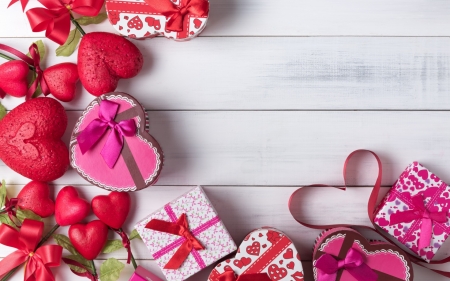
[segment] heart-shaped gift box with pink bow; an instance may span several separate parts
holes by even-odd
[[[149,133],[148,119],[145,110],[139,102],[132,96],[124,93],[111,93],[100,96],[91,102],[78,120],[73,130],[70,145],[69,153],[71,166],[84,178],[91,183],[107,190],[128,192],[143,189],[155,183],[162,169],[163,157],[162,151],[158,143]]]
[[[393,236],[400,242],[417,254],[423,259],[428,262],[432,259],[449,235],[450,231],[450,220],[448,214],[450,206],[450,187],[437,176],[416,161],[409,165],[384,198],[377,209],[374,222],[380,227]]]
[[[199,35],[205,28],[209,13],[209,0],[110,0],[106,0],[106,9],[109,20],[115,29],[120,33],[131,38],[151,38],[160,35],[179,41],[187,41]]]

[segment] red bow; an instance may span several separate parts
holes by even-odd
[[[172,31],[178,32],[183,31],[183,23],[186,15],[189,14],[200,17],[205,16],[209,11],[209,4],[208,0],[181,0],[180,8],[169,0],[146,0],[147,4],[157,11],[162,13],[165,16],[169,18],[169,20],[166,25],[166,29]]]
[[[97,0],[37,0],[47,8],[35,8],[31,9],[26,12],[31,27],[33,32],[37,32],[46,31],[46,37],[61,45],[65,43],[69,35],[71,23],[71,10],[81,15],[92,17],[98,15],[103,4],[103,1]]]
[[[182,236],[186,239],[173,256],[165,266],[164,269],[178,269],[186,259],[190,253],[193,249],[200,250],[206,249],[204,247],[195,237],[190,231],[186,215],[184,212],[177,221],[178,222],[174,223],[156,219],[152,219],[146,226],[146,228],[175,235]]]
[[[398,211],[390,216],[390,225],[398,224],[404,222],[410,222],[421,218],[421,225],[419,242],[418,246],[419,250],[429,246],[431,242],[433,226],[433,221],[441,223],[447,222],[447,214],[445,211],[435,212],[431,212],[426,209],[423,197],[419,194],[420,195],[413,196],[411,200],[415,207],[411,210],[405,211]]]
[[[43,71],[40,67],[40,58],[38,49],[37,45],[34,43],[30,46],[29,51],[31,58],[19,51],[13,48],[3,44],[0,44],[0,49],[8,52],[19,58],[30,66],[33,67],[36,74],[36,78],[30,87],[26,96],[26,100],[31,99],[39,84],[40,84],[43,95],[48,95],[50,92],[46,83],[43,75]],[[4,98],[6,94],[0,90],[0,98]]]
[[[58,245],[48,245],[35,249],[41,239],[44,227],[43,222],[27,219],[25,219],[19,232],[11,227],[5,224],[0,225],[0,244],[19,249],[0,261],[0,278],[16,267],[26,262],[24,281],[54,281],[55,279],[49,267],[59,267],[62,254],[62,247]]]
[[[233,271],[226,271],[219,276],[218,277],[218,281],[271,281],[270,277],[265,273],[244,274],[239,276],[236,276]]]

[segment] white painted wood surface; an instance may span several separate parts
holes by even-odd
[[[318,232],[301,226],[288,214],[287,203],[289,196],[298,186],[319,183],[342,185],[342,165],[348,153],[359,148],[373,149],[381,156],[384,166],[384,185],[389,187],[410,161],[419,161],[450,183],[450,137],[448,121],[450,116],[450,2],[446,0],[365,0],[277,0],[211,0],[211,15],[207,28],[201,37],[186,43],[178,43],[162,38],[134,42],[143,52],[145,59],[144,69],[136,79],[120,81],[118,90],[133,94],[149,111],[151,133],[160,142],[167,159],[157,186],[132,194],[134,207],[126,226],[129,231],[135,222],[196,185],[202,185],[238,244],[248,232],[257,227],[269,225],[286,232],[294,241],[304,261],[307,281],[311,281],[311,249]],[[365,155],[350,165],[349,184],[359,186],[343,192],[318,188],[302,201],[302,207],[312,223],[334,222],[360,224],[368,224],[365,205],[376,173],[373,159]],[[43,35],[31,32],[27,21],[18,4],[6,10],[6,0],[0,11],[0,42],[26,52],[29,45]],[[87,184],[72,170],[54,183],[54,194],[64,185],[76,185],[87,200],[107,192]],[[77,100],[63,105],[68,109],[69,125],[65,138],[67,142],[71,129],[81,112],[93,97],[79,88]],[[27,181],[0,162],[0,176],[13,185],[7,190],[10,196],[15,196]],[[140,263],[162,276],[141,241],[133,241],[133,249]],[[48,66],[65,61],[76,62],[76,56],[60,58],[53,55],[57,45],[45,39],[49,54],[43,64]],[[447,279],[415,265],[415,280],[422,281]],[[64,265],[54,271],[58,280],[70,281],[83,280],[73,275]],[[8,97],[2,102],[11,110],[23,100]],[[210,268],[188,279],[192,281],[206,280]],[[105,23],[85,30],[114,31]],[[128,280],[133,268],[128,265],[122,274],[121,281]],[[450,255],[450,242],[439,253],[439,258]],[[12,250],[0,245],[0,259]],[[126,254],[120,250],[113,255],[124,260]],[[39,6],[37,0],[30,0],[29,7]],[[22,280],[22,274],[16,274],[11,280]],[[47,221],[47,228],[51,227],[52,221]]]

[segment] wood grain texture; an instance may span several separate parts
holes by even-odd
[[[430,2],[426,0],[399,0],[394,2],[387,0],[368,0],[364,1],[352,0],[335,1],[331,0],[231,0],[224,1],[216,0],[211,0],[211,14],[207,27],[201,36],[340,36],[344,35],[349,36],[448,36],[450,32],[450,4],[445,0],[437,0]],[[3,29],[1,33],[3,37],[35,37],[37,33],[32,33],[25,15],[18,4],[6,10],[6,0],[0,12],[0,26],[8,26],[13,28]],[[114,31],[107,22],[94,29]],[[37,0],[31,0],[27,9],[38,5]],[[89,26],[88,31],[93,30]]]
[[[123,91],[133,95],[148,109],[155,110],[378,110],[450,110],[450,38],[350,38],[346,37],[328,38],[307,38],[198,38],[186,44],[179,44],[161,38],[150,41],[134,41],[145,56],[144,68],[136,78],[120,81],[117,91]],[[94,97],[88,93],[78,84],[77,98],[72,102],[63,104],[70,110],[83,110]],[[69,58],[55,57],[54,51],[57,45],[46,39],[48,55],[43,67],[66,61],[76,62],[76,54]],[[25,52],[30,44],[38,38],[25,39],[7,38],[0,41]],[[22,99],[7,97],[3,103],[10,109],[16,106]]]

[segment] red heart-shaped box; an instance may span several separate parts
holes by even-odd
[[[407,255],[401,249],[394,245],[384,242],[377,241],[373,242],[369,242],[355,230],[347,228],[334,228],[323,232],[319,237],[314,247],[313,260],[313,270],[315,280],[321,280],[325,274],[321,269],[316,268],[317,261],[322,255],[328,254],[338,261],[343,261],[350,249],[355,250],[361,254],[363,258],[363,262],[378,276],[377,280],[388,281],[413,281],[413,270],[412,265]],[[346,270],[342,268],[335,273],[336,277],[333,279],[328,275],[326,280],[347,281],[358,281]]]
[[[163,156],[162,151],[158,143],[148,132],[148,122],[145,110],[142,106],[135,98],[128,94],[122,93],[110,93],[100,96],[91,102],[78,120],[73,130],[70,145],[70,162],[72,167],[84,178],[91,183],[95,185],[108,190],[126,192],[139,190],[148,187],[156,182],[161,171],[163,162]],[[131,136],[124,136],[124,144],[119,157],[115,165],[111,168],[107,165],[101,154],[101,152],[112,129],[108,129],[96,144],[83,154],[81,151],[77,141],[77,137],[91,122],[99,117],[100,104],[103,100],[107,100],[119,104],[118,110],[114,120],[116,122],[131,119],[135,121],[137,129],[135,135]]]
[[[207,281],[217,281],[221,280],[221,275],[227,271],[234,271],[235,274],[242,275],[260,273],[266,273],[272,281],[292,281],[290,280],[300,281],[304,280],[302,264],[301,265],[300,256],[291,240],[283,233],[277,229],[269,228],[254,230],[249,234],[246,237],[239,247],[235,258],[226,260],[220,263],[214,268]]]

